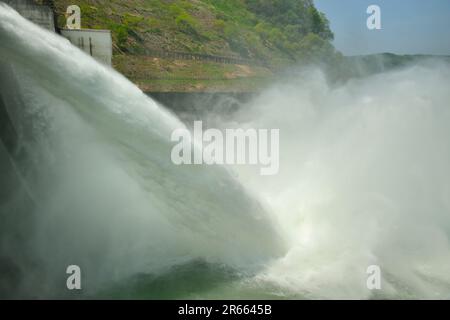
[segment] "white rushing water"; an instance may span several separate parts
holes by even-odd
[[[254,268],[272,257],[281,255],[284,250],[283,242],[276,231],[273,223],[258,202],[247,196],[245,191],[224,168],[198,166],[186,167],[173,165],[170,159],[172,144],[170,137],[173,130],[184,126],[176,117],[160,107],[122,76],[111,69],[101,65],[74,47],[65,39],[39,28],[21,17],[13,10],[0,5],[0,62],[12,66],[14,79],[2,82],[2,94],[21,139],[19,144],[32,157],[26,169],[35,171],[25,176],[36,203],[25,221],[17,219],[16,225],[31,224],[23,236],[29,243],[26,247],[39,271],[23,270],[22,281],[23,291],[30,289],[35,296],[48,296],[59,286],[64,289],[65,268],[71,264],[78,264],[84,271],[87,291],[94,291],[103,286],[141,272],[158,273],[170,266],[197,258],[241,268]],[[4,235],[14,230],[3,230],[2,256],[16,257],[16,242]],[[11,202],[1,207],[3,216],[12,214],[15,198],[11,197]]]
[[[61,38],[31,24],[4,6],[0,6],[0,63],[12,66],[15,82],[2,83],[2,93],[20,136],[20,146],[31,154],[24,176],[36,202],[26,220],[15,221],[27,232],[18,237],[8,236],[9,230],[2,229],[0,253],[22,267],[18,290],[21,295],[54,296],[65,279],[65,266],[78,263],[86,273],[86,287],[94,293],[111,283],[141,273],[159,273],[171,266],[197,258],[228,265],[237,270],[252,270],[251,275],[208,296],[241,297],[239,290],[246,291],[249,297],[261,296],[261,292],[282,297],[331,298],[450,298],[450,66],[437,62],[431,62],[330,87],[321,71],[311,70],[307,76],[287,80],[267,91],[233,116],[233,123],[211,114],[209,124],[221,127],[280,128],[280,174],[273,176],[260,176],[257,167],[174,166],[170,160],[170,133],[183,125],[176,117],[157,105],[127,80],[112,70],[99,64]],[[367,266],[376,264],[382,269],[382,291],[374,292],[366,288]],[[0,216],[5,216],[18,205],[12,200],[0,207]],[[32,262],[28,263],[16,253],[24,248]],[[21,247],[16,243],[22,236],[26,240]]]
[[[321,71],[311,70],[305,78],[292,79],[269,90],[233,118],[235,122],[222,124],[226,127],[236,126],[280,128],[280,173],[272,177],[261,177],[254,168],[236,167],[242,181],[270,205],[283,227],[283,233],[288,239],[290,250],[284,258],[277,261],[256,279],[275,283],[290,293],[323,298],[359,298],[384,297],[409,298],[450,298],[450,65],[435,61],[429,61],[406,69],[351,81],[343,86],[330,87]],[[370,264],[380,266],[382,273],[382,290],[374,293],[366,288],[367,268]]]

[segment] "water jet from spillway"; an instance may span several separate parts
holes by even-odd
[[[2,82],[1,91],[8,112],[19,137],[18,146],[32,156],[24,161],[25,177],[37,200],[37,204],[21,209],[18,185],[1,185],[12,194],[0,207],[0,217],[9,222],[1,226],[0,255],[17,267],[19,278],[10,294],[20,296],[43,297],[59,296],[65,289],[62,285],[67,265],[78,264],[86,276],[84,290],[91,294],[99,289],[138,273],[159,273],[176,264],[199,258],[215,263],[223,263],[237,268],[252,269],[283,253],[283,243],[271,218],[257,201],[248,196],[244,188],[223,167],[177,167],[170,162],[171,131],[185,127],[178,119],[156,104],[125,78],[106,66],[101,65],[57,35],[37,27],[1,3],[0,8],[0,65],[12,67],[15,82]]]

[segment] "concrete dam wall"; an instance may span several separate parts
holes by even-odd
[[[24,17],[36,24],[40,25],[42,27],[51,31],[55,32],[54,15],[52,9],[47,6],[39,5],[35,4],[32,0],[2,0],[7,4],[13,8],[17,11]]]
[[[112,41],[111,32],[107,30],[79,29],[63,29],[57,30],[57,26],[55,26],[55,15],[53,11],[49,6],[36,4],[33,0],[2,0],[7,4],[13,8],[25,18],[42,27],[53,32],[59,31],[62,36],[68,39],[71,43],[103,64],[110,65],[112,64]]]

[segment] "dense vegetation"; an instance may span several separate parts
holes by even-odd
[[[187,52],[234,57],[264,61],[269,69],[273,70],[280,66],[290,64],[294,61],[310,62],[311,60],[322,61],[339,58],[330,42],[333,37],[328,21],[323,14],[317,11],[311,0],[126,0],[52,0],[58,13],[58,26],[63,27],[65,23],[64,12],[68,5],[77,3],[82,9],[82,28],[107,29],[112,30],[114,46],[115,65],[123,74],[127,72],[116,57],[123,55],[132,56],[143,55],[148,50],[158,50]]]
[[[326,17],[315,9],[311,0],[134,0],[130,1],[116,0],[54,0],[59,13],[58,24],[63,27],[65,21],[64,12],[67,5],[75,3],[81,7],[83,28],[107,28],[112,30],[116,51],[134,54],[141,53],[146,49],[159,49],[175,51],[182,51],[268,60],[276,58],[293,59],[304,55],[305,45],[311,41],[312,34],[319,39],[314,42],[330,40],[332,36]]]

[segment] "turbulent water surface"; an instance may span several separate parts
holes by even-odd
[[[177,117],[158,105],[122,76],[93,60],[58,36],[38,28],[2,4],[0,10],[0,62],[1,98],[17,133],[14,145],[0,143],[0,163],[4,179],[0,183],[0,231],[0,297],[81,297],[65,290],[66,266],[78,264],[83,272],[83,297],[148,298],[450,298],[450,104],[450,66],[435,61],[330,87],[321,71],[312,70],[269,89],[233,114],[233,122],[211,111],[204,120],[218,128],[280,128],[280,173],[275,176],[260,176],[257,167],[175,166],[170,160],[170,132],[185,126]],[[375,293],[366,288],[366,268],[374,263],[382,268],[382,290]]]

